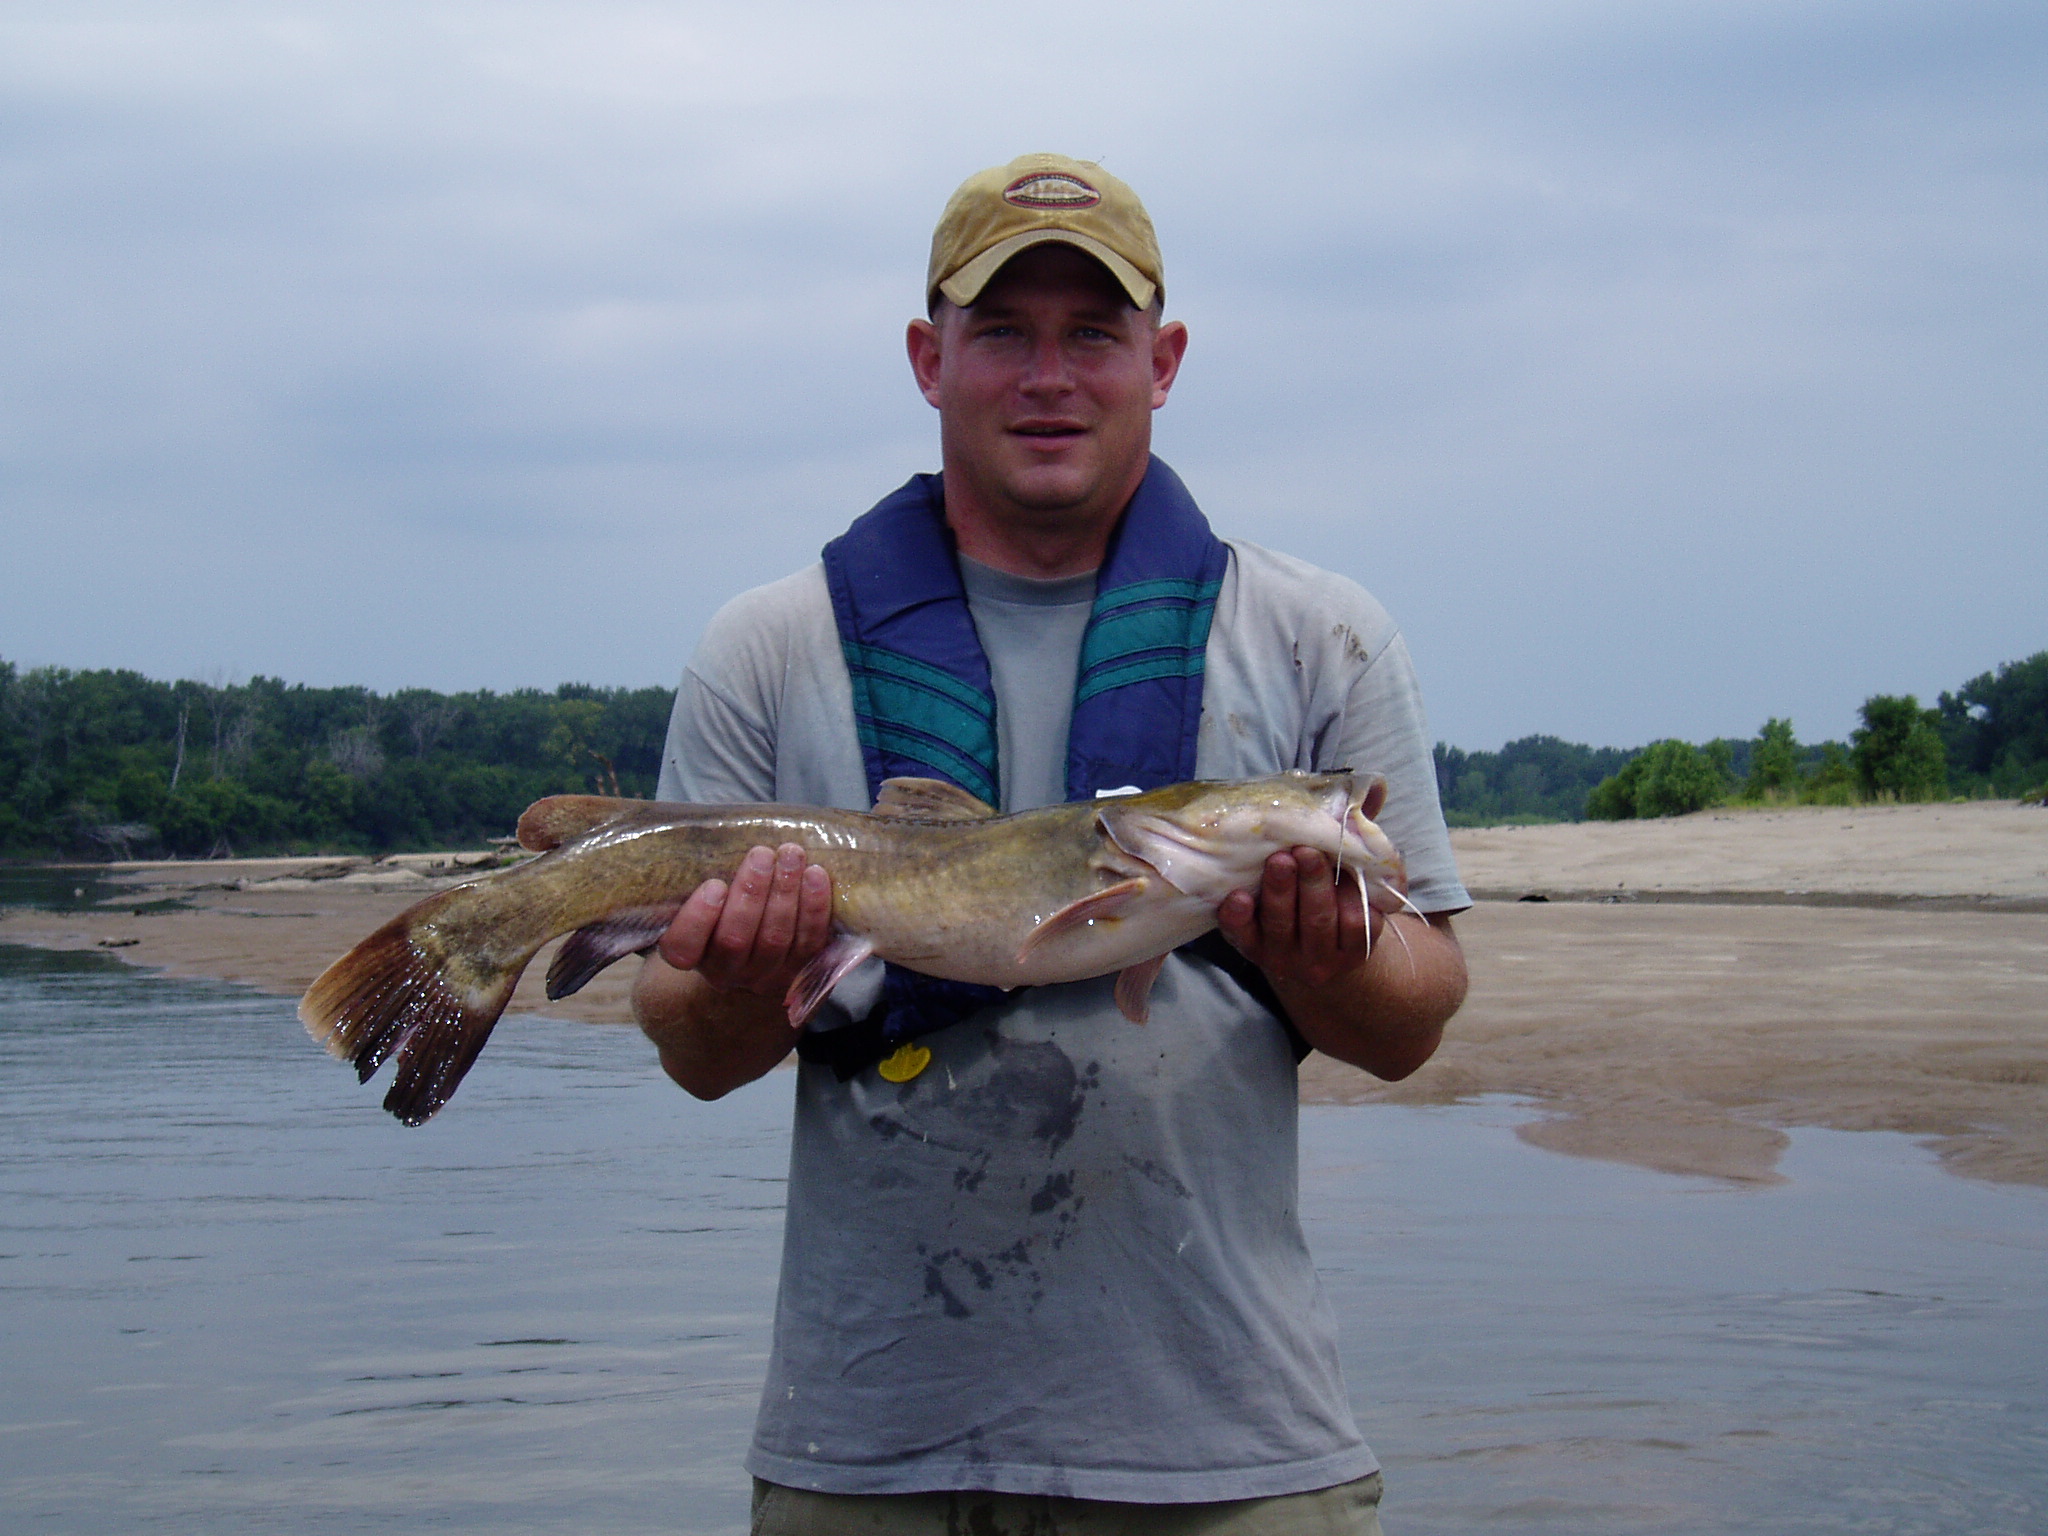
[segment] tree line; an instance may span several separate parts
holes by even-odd
[[[472,846],[509,834],[524,806],[547,794],[577,792],[648,796],[655,790],[672,694],[668,688],[606,689],[574,684],[504,693],[309,687],[270,679],[160,682],[127,670],[20,669],[0,660],[0,857],[203,857],[264,852],[375,852]],[[2024,796],[2048,786],[2048,651],[1980,675],[1925,710],[1912,695],[1870,697],[1850,742],[1799,743],[1789,720],[1769,719],[1752,740],[1660,741],[1640,749],[1597,748],[1534,735],[1489,752],[1435,747],[1438,787],[1452,825],[1662,816],[1726,802],[1836,804],[1962,795]]]
[[[1855,805],[1874,801],[1915,802],[1955,796],[2040,799],[2048,789],[2048,650],[1977,676],[1925,709],[1914,695],[1875,695],[1865,700],[1849,742],[1800,743],[1789,719],[1769,718],[1751,740],[1718,739],[1698,744],[1668,738],[1633,751],[1597,749],[1539,736],[1510,743],[1497,753],[1467,753],[1440,744],[1435,751],[1439,788],[1452,825],[1579,819],[1631,819],[1683,814],[1723,803]]]
[[[657,779],[672,689],[609,689],[570,684],[555,689],[443,694],[418,688],[381,695],[362,687],[314,688],[259,676],[246,682],[157,681],[127,670],[20,669],[0,660],[0,855],[15,857],[197,857],[268,852],[377,852],[479,844],[510,832],[525,805],[547,794],[577,791],[649,797]]]

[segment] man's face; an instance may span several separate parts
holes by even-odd
[[[1112,276],[1095,259],[1061,242],[1032,247],[1004,266],[971,307],[943,304],[933,323],[914,322],[909,346],[924,397],[939,410],[948,476],[965,475],[977,499],[992,515],[1041,526],[1116,514],[1142,478],[1150,446],[1150,412],[1165,402],[1185,346],[1185,327],[1156,324],[1151,314],[1134,309]]]

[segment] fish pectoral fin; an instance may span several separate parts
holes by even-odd
[[[1046,942],[1072,929],[1095,921],[1113,918],[1149,889],[1149,881],[1143,876],[1123,880],[1071,903],[1050,915],[1025,938],[1018,953],[1020,962]]]
[[[1169,819],[1111,803],[1097,815],[1098,828],[1120,851],[1151,868],[1169,885],[1184,894],[1200,896],[1214,884],[1217,861],[1214,855],[1186,837]]]
[[[1148,960],[1126,968],[1119,973],[1114,992],[1115,999],[1119,1009],[1130,1022],[1142,1025],[1149,1019],[1149,995],[1167,957],[1163,953]]]
[[[966,791],[948,782],[926,777],[902,776],[883,780],[871,814],[882,818],[931,823],[970,821],[988,819],[997,816],[995,809]]]
[[[575,839],[628,807],[642,803],[618,798],[582,795],[558,795],[544,798],[531,804],[520,817],[516,830],[520,847],[533,852],[545,852]]]
[[[546,976],[546,995],[551,1002],[574,994],[609,965],[656,942],[681,909],[679,904],[624,908],[571,933],[554,956]]]
[[[841,931],[796,975],[785,996],[785,1005],[791,1026],[802,1026],[843,978],[873,955],[874,945],[867,937]]]

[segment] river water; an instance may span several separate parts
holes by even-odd
[[[427,1129],[407,1132],[303,1037],[287,1002],[226,985],[159,980],[95,956],[0,948],[0,1521],[12,1532],[742,1532],[745,1449],[772,1305],[792,1079],[782,1073],[707,1107],[666,1086],[633,1030],[508,1020],[455,1102]],[[1448,1109],[1316,1108],[1303,1114],[1305,1220],[1343,1329],[1348,1376],[1365,1430],[1387,1465],[1390,1536],[1470,1532],[2038,1533],[2048,1529],[2048,1192],[1955,1180],[1903,1137],[1795,1131],[1782,1186],[1753,1190],[1556,1157],[1515,1140],[1518,1105],[1494,1102]]]

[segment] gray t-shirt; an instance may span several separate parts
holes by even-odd
[[[1022,577],[961,557],[960,564],[970,613],[990,666],[997,703],[997,755],[1001,811],[1016,812],[1065,801],[1066,753],[1080,653],[1096,590],[1094,573],[1051,581]]]
[[[1298,1226],[1295,1061],[1281,1025],[1221,971],[1176,954],[1160,974],[1148,1027],[1131,1026],[1113,1006],[1110,978],[1025,991],[925,1040],[933,1063],[901,1086],[866,1071],[844,1085],[821,1066],[800,1066],[775,1335],[749,1471],[773,1482],[846,1494],[974,1488],[1137,1502],[1190,1502],[1271,1496],[1335,1484],[1373,1471],[1339,1375],[1334,1328]],[[1196,771],[1206,778],[1252,777],[1288,768],[1369,768],[1391,782],[1382,824],[1407,858],[1413,899],[1426,912],[1466,906],[1438,809],[1428,736],[1404,645],[1386,613],[1351,581],[1235,541],[1208,649]],[[665,798],[865,806],[867,794],[847,680],[820,566],[738,597],[713,622],[679,689],[659,793]],[[998,683],[998,732],[1043,711],[1008,698],[1007,604],[987,589],[969,599]],[[1064,773],[999,739],[1019,778]],[[852,977],[835,997],[860,1012],[873,994],[873,978]]]

